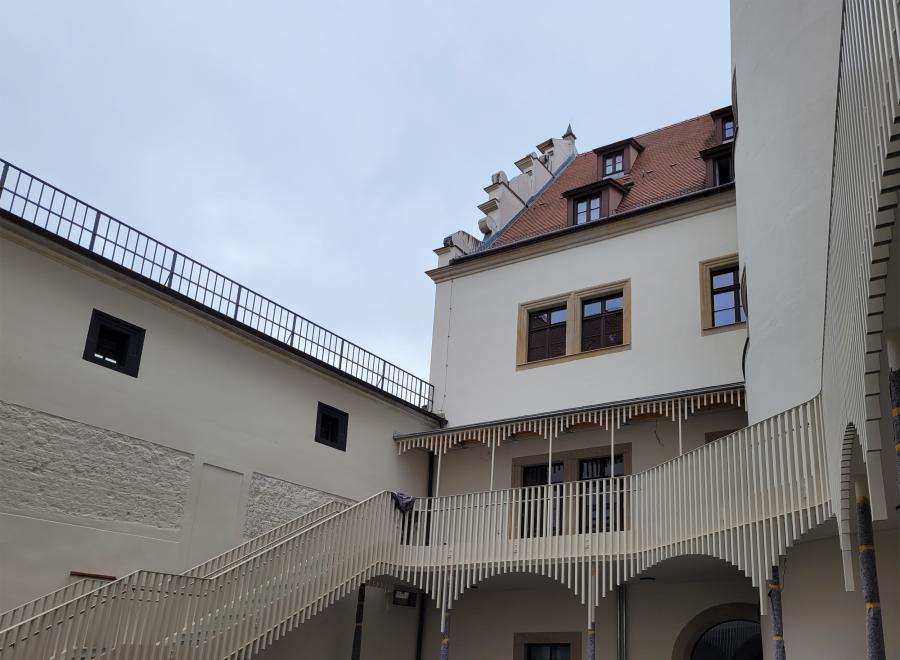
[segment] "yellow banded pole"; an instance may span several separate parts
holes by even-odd
[[[859,566],[862,588],[866,610],[866,626],[867,660],[886,660],[882,617],[880,603],[874,541],[874,533],[867,485],[861,477],[856,479],[857,508],[857,530],[859,545]]]
[[[440,660],[449,660],[449,646],[450,644],[449,633],[450,615],[448,610],[447,612],[443,613],[441,630],[440,651]]]
[[[772,637],[774,649],[774,660],[786,660],[786,652],[783,634],[783,624],[780,573],[778,566],[773,566],[772,571],[772,578],[766,582],[768,591],[768,595],[771,605],[772,629]]]

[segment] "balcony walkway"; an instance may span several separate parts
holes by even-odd
[[[252,541],[182,576],[142,570],[30,617],[15,617],[15,623],[0,632],[0,658],[124,657],[159,658],[248,658],[365,582],[384,576],[406,581],[428,593],[446,614],[465,590],[494,575],[515,572],[539,573],[560,581],[582,598],[589,626],[598,600],[618,585],[667,558],[690,554],[716,556],[736,566],[759,588],[761,608],[765,606],[765,582],[779,556],[804,533],[832,516],[819,397],[643,472],[624,477],[421,499],[406,513],[400,513],[388,491],[270,537],[268,542]]]

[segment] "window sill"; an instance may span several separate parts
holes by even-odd
[[[628,343],[615,346],[576,353],[550,358],[517,364],[516,371],[526,370],[539,367],[563,363],[584,358],[588,358],[629,350],[632,346]]]
[[[702,328],[701,333],[702,336],[724,333],[722,332],[727,332],[740,329],[746,329],[747,324],[745,320],[744,322],[735,323],[723,326],[707,326]]]

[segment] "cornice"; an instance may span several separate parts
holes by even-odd
[[[735,202],[734,184],[706,190],[613,216],[603,221],[577,226],[570,226],[512,244],[455,259],[448,265],[430,270],[425,272],[435,283],[439,283],[557,252],[610,239],[638,231],[733,206]]]

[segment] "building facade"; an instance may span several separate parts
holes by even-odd
[[[900,6],[892,0],[766,3],[732,0],[733,103],[706,114],[607,145],[581,147],[571,127],[515,162],[518,175],[492,174],[476,229],[456,231],[437,250],[430,380],[419,378],[5,161],[0,179],[0,475],[0,658],[469,658],[533,660],[899,657],[900,651],[900,277],[892,239],[900,192]]]

